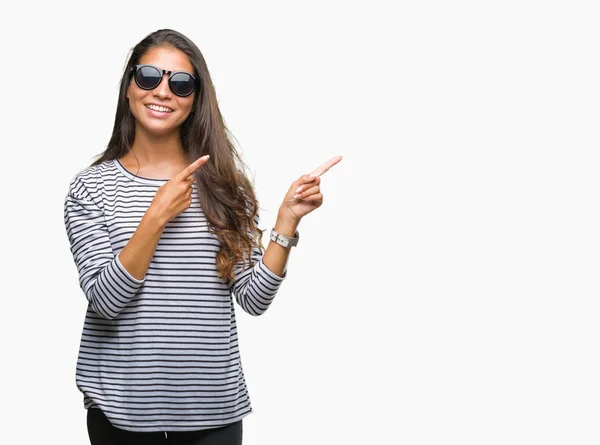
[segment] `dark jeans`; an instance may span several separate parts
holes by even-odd
[[[87,414],[87,426],[91,445],[150,445],[165,444],[188,445],[242,445],[242,420],[219,428],[185,432],[135,432],[127,431],[114,427],[100,409],[90,408]]]

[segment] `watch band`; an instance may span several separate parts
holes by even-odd
[[[280,245],[284,247],[292,247],[297,245],[299,238],[299,233],[297,230],[293,238],[282,235],[277,232],[272,228],[270,235],[270,239]]]

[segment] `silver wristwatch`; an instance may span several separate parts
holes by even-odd
[[[275,231],[273,227],[270,234],[270,239],[280,245],[284,247],[292,247],[297,245],[299,238],[299,233],[297,230],[293,238],[282,235]]]

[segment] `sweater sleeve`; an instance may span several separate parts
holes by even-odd
[[[76,177],[71,183],[69,190],[64,203],[64,218],[66,230],[75,264],[78,270],[80,286],[94,311],[105,319],[114,319],[125,307],[130,302],[144,282],[130,275],[113,252],[103,212],[94,201],[80,180]]]
[[[244,271],[241,260],[234,268],[234,279],[230,286],[232,293],[243,310],[251,315],[257,316],[262,314],[267,310],[274,299],[279,288],[287,274],[287,269],[284,273],[284,277],[280,277],[272,272],[262,261],[264,250],[260,247],[256,247],[252,249],[252,262],[253,266],[249,267],[247,258]]]

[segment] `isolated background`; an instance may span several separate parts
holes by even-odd
[[[12,3],[1,13],[2,173],[2,388],[2,443],[88,443],[82,399],[75,386],[75,365],[86,302],[79,287],[63,224],[63,201],[71,177],[104,150],[112,129],[119,80],[130,48],[148,33],[164,26],[177,29],[196,42],[205,55],[225,119],[251,169],[262,208],[263,229],[269,230],[283,195],[292,181],[338,153],[345,159],[323,177],[324,206],[300,223],[301,242],[291,255],[288,278],[267,314],[255,319],[238,310],[242,358],[255,412],[244,420],[245,444],[598,444],[600,440],[599,282],[598,140],[600,70],[598,13],[593,1],[520,1],[493,2],[459,1],[154,2],[72,3],[61,1]]]

